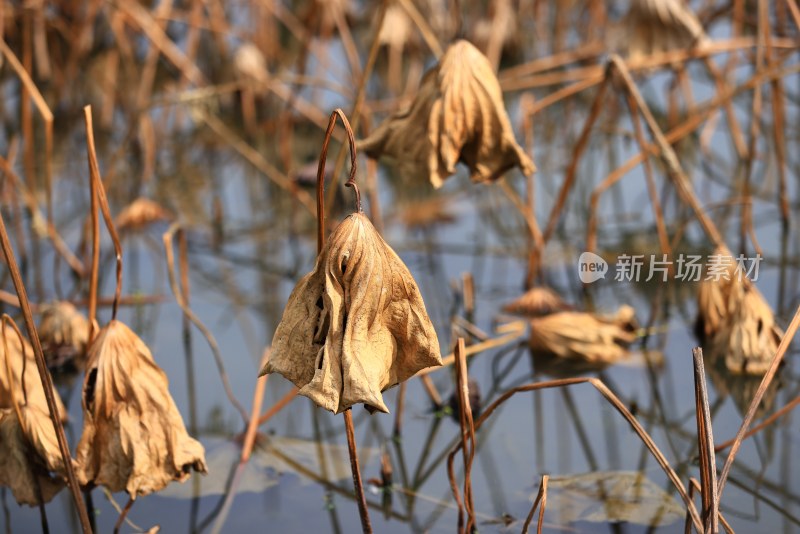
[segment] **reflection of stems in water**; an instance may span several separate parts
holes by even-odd
[[[325,480],[330,480],[330,475],[328,471],[327,459],[325,452],[321,435],[319,418],[320,414],[320,409],[314,404],[310,405],[312,420],[312,424],[314,439],[316,446],[317,457],[320,468],[321,477]],[[337,533],[342,531],[341,529],[336,507],[333,500],[333,496],[329,494],[329,506],[326,506],[333,531]]]
[[[591,443],[585,431],[583,422],[574,403],[571,393],[565,388],[561,388],[560,392],[571,419],[580,444],[585,456],[587,462],[591,471],[598,471],[599,467],[592,448]]]
[[[218,344],[212,334],[194,313],[189,306],[175,279],[174,256],[172,241],[174,234],[180,230],[179,223],[174,223],[163,235],[168,271],[168,275],[170,286],[178,304],[187,318],[199,329],[206,339],[212,351],[225,392],[229,400],[241,415],[243,421],[246,425],[249,419],[246,411],[233,394],[224,365]]]

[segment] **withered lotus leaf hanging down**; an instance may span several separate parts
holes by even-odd
[[[442,57],[440,63],[426,74],[415,98],[409,107],[398,112],[387,119],[367,138],[359,142],[358,148],[373,158],[389,156],[402,176],[428,176],[433,186],[437,188],[450,176],[456,172],[456,164],[460,161],[468,165],[473,182],[495,181],[516,165],[528,176],[536,170],[533,162],[516,141],[504,103],[501,89],[490,62],[480,51],[467,41],[460,40],[451,45]]]
[[[301,279],[291,294],[274,337],[271,356],[260,374],[277,372],[293,382],[305,396],[334,413],[340,413],[358,402],[389,413],[380,392],[409,378],[421,369],[442,364],[439,344],[419,291],[408,269],[383,239],[363,213],[354,213],[346,218],[334,231],[318,257],[313,271]]]
[[[173,480],[182,481],[188,477],[192,469],[206,473],[203,445],[188,435],[179,412],[168,390],[168,381],[164,372],[155,362],[148,348],[140,338],[124,324],[114,319],[98,333],[89,350],[83,393],[84,428],[76,453],[78,464],[77,476],[82,485],[91,483],[104,486],[113,492],[125,490],[133,498],[160,490]]]

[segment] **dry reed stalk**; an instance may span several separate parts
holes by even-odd
[[[398,4],[404,9],[411,19],[416,25],[421,35],[434,56],[438,60],[443,54],[443,49],[437,37],[426,19],[417,8],[412,0],[398,0]]]
[[[543,518],[547,500],[547,488],[549,479],[549,475],[544,474],[541,479],[539,490],[527,517],[526,518],[522,528],[522,534],[527,534],[535,512],[538,506],[539,508],[539,514],[537,522],[537,534],[541,534],[543,523]]]
[[[66,474],[70,490],[79,518],[83,534],[90,534],[92,531],[88,517],[87,511],[83,504],[80,491],[73,467],[68,445],[64,431],[60,423],[60,416],[53,391],[52,379],[47,368],[41,345],[36,330],[26,292],[8,236],[2,214],[0,214],[0,242],[20,303],[28,335],[32,345],[51,420],[54,427],[60,451],[66,470]]]
[[[289,193],[310,212],[314,214],[314,201],[307,192],[297,187],[288,177],[275,167],[255,149],[243,140],[217,117],[199,109],[192,109],[193,115],[203,122],[215,133],[223,139],[226,143],[266,176],[279,187]]]
[[[295,398],[299,392],[299,388],[294,387],[278,401],[264,414],[258,419],[258,427],[264,424],[268,421]]]
[[[148,48],[147,54],[144,60],[144,65],[141,71],[135,100],[136,106],[139,110],[144,110],[150,97],[156,73],[157,64],[160,54],[160,49],[154,44]],[[170,16],[173,5],[173,0],[162,0],[151,14],[153,18],[152,24],[162,32],[166,30],[166,19]]]
[[[259,418],[268,376],[266,375],[258,377],[253,396],[251,413],[244,438],[240,460],[240,463],[245,463],[249,460],[255,441],[259,424]],[[269,357],[269,347],[265,348],[261,361],[262,366]]]
[[[463,510],[453,467],[453,460],[457,451],[453,451],[448,457],[448,476],[453,494],[458,507],[458,532],[463,533],[472,533],[475,523],[474,504],[472,494],[471,472],[475,451],[475,429],[472,416],[472,408],[470,402],[469,381],[466,360],[464,339],[459,337],[455,351],[456,361],[456,382],[461,440],[461,446],[464,468],[464,491]]]
[[[776,411],[757,425],[744,434],[743,439],[746,439],[754,435],[769,426],[777,420],[787,414],[797,406],[800,402],[800,395],[798,395],[781,408]],[[736,441],[733,438],[720,444],[715,447],[715,452],[721,452],[728,448]]]
[[[520,338],[525,334],[525,325],[524,321],[515,321],[497,328],[497,332],[500,336],[466,347],[464,354],[467,357],[507,344]],[[442,358],[442,367],[431,367],[420,371],[413,376],[417,377],[423,377],[435,371],[453,364],[455,361],[455,356],[453,352]]]
[[[608,67],[606,68],[603,80],[596,93],[588,115],[578,139],[574,146],[571,159],[565,173],[565,178],[550,214],[542,239],[546,243],[554,233],[567,199],[568,194],[576,180],[578,163],[583,153],[588,146],[592,127],[601,112],[605,92],[610,80]]]
[[[196,65],[190,61],[179,47],[175,44],[147,10],[139,4],[124,1],[114,3],[115,7],[127,16],[141,29],[156,48],[189,80],[197,85],[205,85],[206,81],[203,75]]]
[[[522,385],[510,389],[485,408],[483,412],[474,425],[476,433],[497,408],[517,393],[562,387],[587,383],[593,386],[614,408],[630,425],[657,462],[681,497],[686,506],[693,525],[698,532],[703,532],[703,524],[696,508],[679,477],[651,437],[620,399],[599,379],[591,377],[581,377],[547,381]],[[449,455],[453,455],[461,448],[462,444],[458,441]],[[800,309],[796,318],[800,324]]]
[[[695,402],[698,447],[700,460],[700,466],[702,505],[701,517],[705,528],[704,532],[712,534],[718,531],[719,500],[717,492],[716,479],[716,465],[711,416],[709,408],[702,349],[698,347],[692,350],[694,370]]]
[[[394,425],[392,435],[393,439],[399,439],[402,434],[402,424],[405,405],[405,398],[407,386],[407,382],[403,382],[398,386],[397,400]]]
[[[752,423],[759,405],[774,377],[800,325],[800,308],[799,306],[781,341],[776,353],[756,392],[744,417],[741,425],[735,437],[718,479],[718,496],[721,497],[733,462],[749,427]]]
[[[179,223],[174,223],[162,236],[166,254],[167,268],[170,287],[177,302],[185,317],[194,324],[206,339],[212,352],[225,393],[232,405],[239,413],[245,425],[249,422],[249,417],[246,411],[236,398],[230,385],[221,352],[218,344],[212,333],[192,310],[189,305],[184,294],[178,285],[175,274],[173,236],[177,231],[182,231]]]
[[[659,243],[662,254],[669,256],[671,255],[671,249],[664,219],[663,212],[656,188],[652,167],[649,158],[644,158],[643,163],[647,187],[655,219]],[[646,143],[637,111],[635,100],[628,94],[626,99],[634,128],[636,140],[640,150],[645,153]],[[670,263],[669,271],[673,270]]]

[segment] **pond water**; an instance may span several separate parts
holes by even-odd
[[[145,135],[124,101],[109,124],[96,132],[101,169],[115,214],[141,193],[172,210],[187,231],[192,310],[216,337],[236,400],[249,410],[262,352],[270,342],[292,287],[313,266],[316,251],[314,217],[243,158],[240,151],[203,117],[214,116],[271,163],[284,169],[288,156],[294,170],[316,161],[324,130],[298,118],[288,131],[275,117],[288,109],[273,93],[255,98],[261,128],[249,134],[241,118],[239,92],[184,103],[173,86],[160,87],[148,112],[153,129]],[[137,500],[128,519],[144,530],[159,524],[162,532],[355,532],[361,529],[349,469],[344,421],[298,396],[262,427],[252,459],[233,484],[244,423],[226,397],[210,348],[198,330],[187,326],[167,282],[167,266],[161,236],[168,226],[160,224],[124,236],[123,294],[161,295],[160,303],[122,307],[119,317],[145,341],[170,380],[170,390],[191,434],[203,442],[211,472]],[[659,254],[659,246],[642,167],[633,170],[600,200],[598,252],[613,263],[608,277],[584,288],[578,277],[578,256],[585,249],[588,199],[594,186],[638,150],[621,88],[612,84],[580,165],[560,226],[542,255],[543,280],[577,308],[613,313],[622,303],[632,305],[651,335],[636,341],[631,360],[597,370],[532,356],[522,336],[508,344],[470,357],[469,373],[480,390],[484,407],[514,385],[571,376],[597,376],[631,409],[684,481],[699,477],[691,349],[699,344],[693,333],[697,284],[615,281],[613,259],[621,254]],[[480,432],[471,482],[479,530],[487,532],[519,531],[545,473],[554,480],[544,519],[549,532],[678,532],[683,530],[682,503],[664,473],[628,424],[589,384],[517,394],[497,411]],[[460,285],[464,272],[473,275],[475,291],[474,325],[492,337],[498,325],[514,319],[499,314],[501,306],[524,292],[529,241],[524,219],[498,185],[471,184],[464,168],[436,192],[426,182],[400,183],[386,165],[378,165],[376,179],[384,236],[415,277],[446,354],[453,345],[452,318],[465,316]],[[435,411],[419,379],[408,381],[400,436],[395,434],[398,387],[383,393],[391,414],[369,414],[360,406],[352,409],[364,480],[381,479],[381,455],[388,455],[393,469],[393,491],[386,492],[367,482],[371,519],[376,532],[453,532],[458,517],[447,476],[446,455],[461,434],[448,409]],[[724,517],[739,532],[800,532],[800,467],[793,452],[800,443],[796,414],[788,414],[742,445],[720,506]],[[787,150],[792,228],[783,236],[777,201],[777,172],[771,136],[762,135],[753,174],[755,232],[764,253],[757,284],[785,328],[798,303],[798,152]],[[734,153],[725,119],[702,140],[695,134],[676,146],[700,199],[735,249],[739,242],[740,190],[744,164]],[[76,251],[89,205],[84,131],[79,112],[84,93],[75,88],[72,103],[63,100],[55,107],[54,195],[56,228]],[[595,93],[591,90],[541,110],[533,119],[537,218],[544,227]],[[734,436],[759,380],[744,380],[712,365],[707,369],[714,438],[719,443]],[[711,254],[711,247],[678,200],[660,163],[652,161],[671,236],[687,220],[689,229],[675,252]],[[39,272],[43,289],[30,291],[35,301],[56,298],[56,277],[66,294],[74,285],[64,267],[54,276],[52,248],[42,241],[40,260],[25,267],[29,287]],[[791,349],[759,416],[763,418],[795,397],[800,389],[795,352]],[[635,79],[660,121],[667,121],[672,74],[647,72]],[[74,449],[81,430],[81,375],[60,378],[59,388],[71,415],[66,432]],[[4,490],[1,516],[7,532],[39,531],[39,512],[19,505]],[[648,480],[633,522],[609,497],[613,481]],[[46,506],[52,532],[80,531],[67,490]],[[353,95],[306,88],[297,92],[326,116],[334,105],[352,109]],[[798,143],[797,75],[786,78],[786,143],[791,147]],[[99,488],[92,491],[97,532],[110,532],[118,516],[113,505]],[[692,64],[687,73],[697,103],[713,97],[714,87],[702,65]],[[393,109],[384,98],[383,56],[367,92],[367,108]],[[111,243],[104,233],[100,294],[113,296],[114,270]],[[268,378],[262,411],[278,403],[293,387],[277,374]],[[524,139],[520,100],[525,91],[508,91],[504,96],[519,141]],[[429,375],[446,403],[456,386],[451,366]],[[329,228],[342,219],[353,202],[345,189],[329,212]],[[347,70],[340,42],[314,41],[329,50],[332,70]],[[751,92],[734,99],[738,119],[749,128]],[[2,154],[20,133],[10,115],[0,145]],[[449,216],[422,226],[409,226],[403,221],[438,211]],[[516,169],[507,174],[508,184],[524,199],[526,180]],[[19,92],[7,71],[6,108],[14,105]],[[362,63],[368,54],[369,32],[356,33]],[[761,129],[769,133],[773,118],[765,103]],[[547,85],[527,92],[540,99],[557,89]],[[366,191],[367,162],[362,156],[358,181]],[[753,74],[748,64],[730,78],[740,82]],[[175,78],[170,65],[159,65],[159,76]],[[365,194],[365,212],[375,214],[372,196]],[[327,163],[332,170],[340,147],[336,144]],[[111,317],[106,306],[99,313],[101,324]],[[374,127],[386,114],[370,112]],[[128,496],[116,493],[113,500],[124,506]],[[227,36],[236,45],[245,29]],[[515,61],[533,60],[534,49]],[[86,97],[98,110],[103,99]],[[24,176],[20,157],[13,167]],[[309,71],[326,71],[314,61]]]

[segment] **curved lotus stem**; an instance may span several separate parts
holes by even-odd
[[[329,143],[336,123],[337,115],[340,119],[347,133],[350,152],[351,167],[349,177],[345,185],[353,189],[355,195],[356,213],[362,213],[361,195],[355,180],[355,176],[357,169],[357,150],[353,131],[345,114],[340,108],[336,108],[331,114],[320,154],[317,173],[317,209],[318,229],[317,252],[320,253],[324,245],[325,237],[324,230],[325,224],[324,201],[324,173]]]

